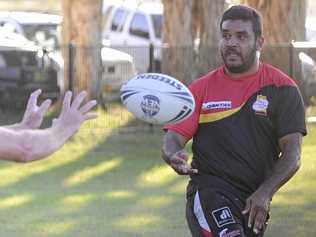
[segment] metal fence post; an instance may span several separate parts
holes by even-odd
[[[73,43],[69,43],[68,49],[69,51],[69,63],[68,68],[69,90],[72,91],[73,91],[74,87],[74,79],[73,75],[74,65],[74,47]]]
[[[294,41],[292,41],[291,43],[290,41],[289,59],[289,66],[290,64],[289,71],[290,77],[294,79],[293,75],[294,73],[293,68],[294,64],[293,59],[294,61],[294,44],[293,46]]]
[[[154,61],[154,46],[151,42],[150,44],[149,49],[149,65],[148,72],[155,72]]]

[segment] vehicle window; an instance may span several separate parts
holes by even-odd
[[[124,23],[126,19],[128,12],[126,10],[122,9],[117,9],[117,10],[114,15],[111,26],[111,30],[114,31],[120,31],[120,33],[123,29]]]
[[[143,38],[149,39],[149,28],[148,23],[144,14],[136,13],[133,17],[130,28],[129,33],[130,31],[130,34]]]
[[[162,15],[154,14],[155,15],[151,15],[152,20],[154,29],[155,35],[156,38],[161,39],[162,23]]]
[[[57,37],[57,29],[58,25],[56,24],[27,24],[29,25],[24,25],[23,27],[25,35],[29,40],[35,40],[36,33],[39,32],[43,32],[45,36],[45,39]]]
[[[105,26],[109,20],[109,18],[113,8],[113,6],[108,6],[110,7],[107,7],[103,14],[102,19],[102,25]]]

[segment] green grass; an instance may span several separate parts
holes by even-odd
[[[308,136],[304,138],[303,147],[301,168],[295,176],[282,188],[279,191],[273,200],[272,204],[271,221],[266,236],[270,237],[275,236],[286,236],[293,237],[291,236],[307,237],[316,236],[316,189],[315,191],[316,183],[316,166],[315,162],[316,146],[316,125],[308,125]]]
[[[124,112],[117,105],[109,108],[108,114],[100,110],[98,119],[85,125],[76,136],[71,139],[61,150],[48,159],[30,164],[20,164],[5,162],[0,162],[0,236],[15,237],[94,237],[107,236],[124,237],[143,236],[158,237],[173,236],[186,237],[190,236],[184,217],[186,177],[178,176],[160,159],[160,152],[162,133],[159,128],[151,128],[141,123],[133,121],[130,115]],[[316,127],[309,126],[309,134],[304,143],[302,168],[293,180],[280,191],[273,201],[270,225],[266,237],[284,236],[293,237],[315,236],[316,212],[316,194],[314,181],[316,177],[316,169],[313,155],[316,151]]]

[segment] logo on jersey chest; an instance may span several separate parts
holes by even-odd
[[[269,103],[269,101],[268,101],[266,96],[261,95],[257,95],[257,96],[256,100],[252,106],[252,107],[255,112],[255,114],[266,116],[267,116],[267,110]]]
[[[205,110],[222,109],[231,109],[232,107],[232,101],[209,101],[211,102],[206,102],[202,104],[202,109]]]

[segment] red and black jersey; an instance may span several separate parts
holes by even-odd
[[[299,132],[305,135],[306,131],[304,107],[301,95],[294,81],[279,70],[267,64],[261,63],[259,69],[255,74],[244,77],[233,79],[226,75],[223,66],[192,83],[189,87],[196,100],[196,108],[194,114],[183,122],[165,127],[178,133],[187,138],[193,138],[192,148],[193,152],[193,158],[192,167],[199,169],[200,175],[190,177],[199,183],[203,182],[207,183],[207,175],[221,178],[240,190],[249,194],[256,190],[259,186],[271,173],[274,165],[280,154],[278,139],[290,133]]]

